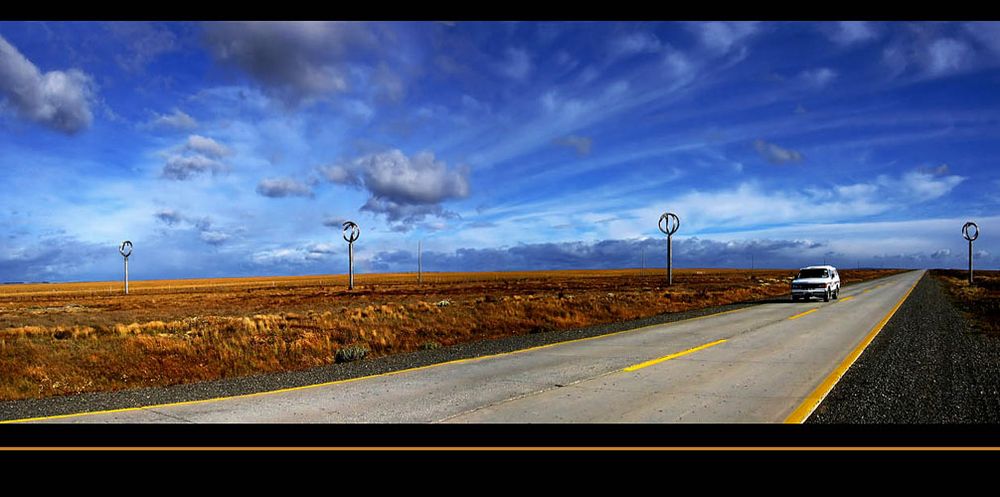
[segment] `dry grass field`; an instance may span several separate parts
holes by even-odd
[[[996,336],[1000,336],[1000,271],[974,271],[975,285],[970,286],[968,282],[968,273],[964,270],[936,270],[931,273],[943,283],[946,290],[960,309],[966,314],[980,331]]]
[[[768,270],[687,270],[675,270],[673,287],[666,288],[662,270],[567,271],[424,274],[424,283],[417,286],[415,274],[356,275],[356,289],[346,290],[347,276],[327,276],[145,281],[130,282],[130,296],[121,295],[121,282],[14,285],[0,285],[0,400],[43,397],[81,392],[179,384],[266,372],[301,369],[333,363],[346,352],[366,349],[369,357],[511,335],[579,327],[784,295],[794,271]],[[844,284],[895,273],[891,270],[842,270]]]

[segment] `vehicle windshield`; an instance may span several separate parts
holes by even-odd
[[[824,269],[801,269],[797,279],[814,278],[827,278],[829,275],[828,270]]]

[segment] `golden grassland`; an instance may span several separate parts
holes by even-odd
[[[784,295],[795,271],[692,269],[675,270],[673,287],[666,287],[662,270],[640,270],[429,273],[418,286],[415,273],[356,275],[356,288],[349,292],[345,275],[142,281],[130,282],[130,296],[122,295],[120,282],[11,285],[0,286],[0,400],[35,398],[84,392],[179,384],[267,372],[303,369],[334,363],[338,351],[359,347],[367,348],[369,357],[451,345],[461,342],[573,328]],[[844,284],[891,274],[892,270],[842,270]]]
[[[941,281],[952,300],[972,321],[976,328],[983,332],[1000,337],[1000,271],[974,271],[975,285],[969,285],[967,270],[936,270],[931,273]]]

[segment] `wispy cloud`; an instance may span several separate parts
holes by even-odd
[[[145,125],[150,128],[163,128],[181,130],[189,130],[197,128],[198,124],[197,120],[183,111],[175,108],[170,114],[155,114],[153,118]]]
[[[842,21],[834,23],[822,25],[831,40],[840,45],[848,45],[859,44],[873,40],[877,38],[879,34],[879,30],[875,24],[871,22],[859,21]]]
[[[837,77],[836,71],[825,67],[802,71],[797,77],[807,85],[814,88],[820,89],[825,87]]]
[[[769,143],[761,139],[754,140],[754,148],[761,157],[773,164],[785,164],[791,162],[801,162],[804,158],[802,154],[795,150],[784,148],[772,143]]]
[[[621,35],[611,40],[609,47],[612,57],[624,57],[644,53],[654,53],[661,50],[662,45],[658,37],[653,33],[641,31],[637,31]]]
[[[730,52],[735,48],[740,47],[747,38],[757,33],[759,26],[758,22],[705,22],[691,25],[704,45],[711,51],[722,54]]]
[[[498,65],[499,72],[511,79],[519,81],[525,80],[530,74],[532,70],[532,63],[531,58],[527,51],[517,48],[509,47],[505,53],[505,57]]]
[[[582,157],[590,155],[593,142],[592,138],[576,135],[570,135],[556,140],[555,143],[558,145],[568,147],[576,151],[577,155]]]

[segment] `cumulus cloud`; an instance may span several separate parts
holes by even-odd
[[[198,135],[190,135],[184,143],[165,153],[166,161],[161,173],[162,178],[180,181],[187,180],[206,172],[210,172],[214,175],[230,171],[229,166],[219,160],[226,156],[231,155],[232,151],[224,145],[210,138]]]
[[[875,39],[878,35],[878,28],[872,22],[856,21],[843,21],[826,25],[828,35],[831,40],[840,45],[849,45],[866,42]]]
[[[188,130],[196,128],[198,124],[196,120],[185,112],[175,108],[170,114],[155,114],[153,118],[148,122],[146,126],[152,128],[168,128],[182,130]]]
[[[427,216],[452,217],[440,204],[446,200],[465,198],[469,195],[468,168],[450,168],[443,162],[437,161],[432,153],[424,151],[409,158],[398,149],[361,157],[346,165],[337,165],[324,168],[320,171],[329,181],[366,190],[371,195],[361,209],[380,214],[384,214],[389,221],[395,223],[410,223],[423,220]]]
[[[703,45],[710,50],[720,54],[728,53],[735,47],[739,46],[744,40],[758,31],[758,22],[705,22],[693,24],[694,28]]]
[[[574,135],[570,135],[556,140],[554,144],[567,147],[574,149],[578,155],[582,157],[590,154],[592,146],[592,139],[588,137]]]
[[[62,236],[35,240],[30,245],[24,246],[8,243],[0,244],[0,282],[28,282],[65,281],[77,278],[82,271],[93,271],[93,267],[101,261],[113,256],[118,257],[116,246],[83,242],[75,238]]]
[[[74,134],[88,127],[92,121],[93,85],[91,77],[75,68],[65,71],[55,70],[43,73],[4,38],[0,35],[0,91],[21,117],[41,124],[67,134]]]
[[[232,153],[227,147],[210,138],[198,135],[190,135],[185,145],[186,150],[200,154],[209,157],[219,159]]]
[[[543,270],[574,269],[602,269],[640,267],[642,254],[645,253],[647,267],[660,267],[664,241],[659,238],[625,240],[603,240],[595,242],[565,242],[522,244],[514,246],[494,248],[461,248],[453,252],[426,251],[422,253],[424,270],[439,271]],[[765,240],[719,241],[694,237],[674,240],[674,261],[678,266],[695,267],[748,267],[752,255],[758,267],[794,267],[811,254],[822,254],[827,248],[824,243],[808,240]],[[384,271],[410,270],[416,263],[414,252],[409,249],[378,252],[369,263],[373,269]]]
[[[757,139],[754,143],[754,148],[762,158],[773,164],[783,164],[791,162],[802,162],[803,156],[800,152],[790,149],[784,148],[772,143],[769,143],[761,139]]]
[[[951,249],[940,249],[931,254],[930,257],[934,259],[941,259],[949,257],[951,254]]]
[[[274,198],[290,197],[294,196],[303,197],[313,197],[314,193],[309,185],[290,178],[267,178],[260,181],[256,189],[257,193],[263,196]]]
[[[286,103],[294,105],[305,99],[346,90],[348,86],[349,64],[353,57],[362,58],[368,50],[378,45],[367,24],[348,22],[214,22],[205,24],[205,41],[214,58],[219,62],[241,69],[261,83],[266,90]]]
[[[515,48],[508,48],[505,53],[505,57],[498,67],[499,71],[504,75],[511,79],[521,81],[526,79],[532,70],[532,63],[529,55],[526,50]]]
[[[215,174],[228,171],[228,166],[220,162],[201,155],[172,155],[168,157],[161,174],[162,178],[181,181],[189,179],[201,173],[208,172]]]

